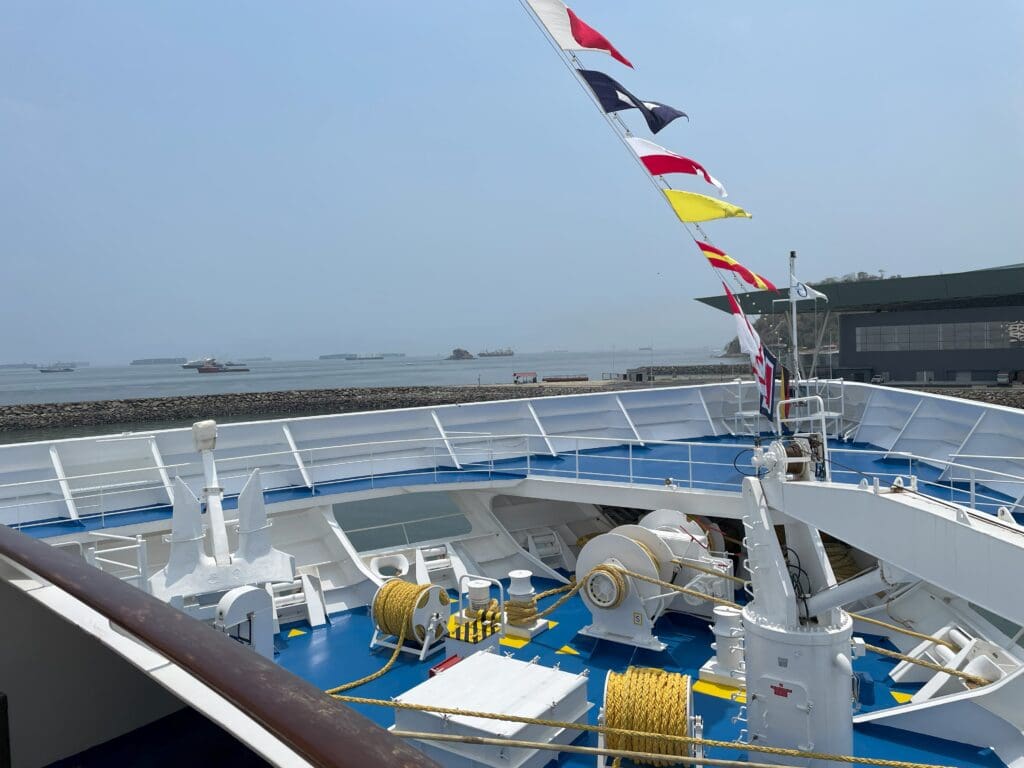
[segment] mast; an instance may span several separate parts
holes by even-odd
[[[790,251],[789,262],[789,299],[791,307],[791,336],[793,347],[793,373],[798,381],[800,378],[799,353],[797,323],[797,313],[795,287],[796,282],[795,273],[796,251]]]

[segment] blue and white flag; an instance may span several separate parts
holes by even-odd
[[[811,300],[812,299],[816,300],[821,299],[828,303],[828,298],[825,294],[802,282],[794,281],[793,291],[794,291],[793,301]]]
[[[614,79],[598,71],[580,69],[579,73],[587,83],[605,112],[610,113],[627,109],[636,108],[642,113],[652,133],[657,133],[678,117],[689,118],[685,113],[667,105],[651,101],[644,101],[633,95]]]

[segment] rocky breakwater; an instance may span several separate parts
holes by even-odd
[[[631,387],[625,382],[596,382],[582,386],[431,386],[329,389],[130,399],[65,403],[33,404],[0,406],[0,432],[130,425],[134,427],[149,424],[165,426],[212,418],[231,421],[364,411],[592,392],[610,388],[620,389]]]
[[[1024,408],[1024,387],[1018,386],[1010,387],[991,387],[947,388],[936,387],[932,388],[921,388],[921,391],[950,396],[992,404],[1016,408]]]

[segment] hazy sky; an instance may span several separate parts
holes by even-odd
[[[121,361],[143,356],[219,353],[300,357],[338,351],[435,352],[509,344],[522,349],[717,346],[731,335],[731,320],[692,300],[720,289],[712,270],[514,0],[265,3],[5,1],[0,18],[0,255],[3,266],[0,359]],[[703,163],[755,217],[707,224],[716,243],[753,268],[784,282],[786,253],[797,248],[804,280],[864,269],[916,274],[1024,262],[1024,3],[919,1],[686,3],[681,0],[577,0],[573,10],[611,39],[637,67],[632,72],[601,53],[580,56],[643,98],[662,101],[689,112],[654,140]],[[639,136],[650,137],[636,112],[622,114]],[[684,176],[676,186],[708,191]]]

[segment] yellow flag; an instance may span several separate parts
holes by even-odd
[[[739,207],[715,198],[691,192],[669,189],[664,191],[670,204],[681,221],[688,223],[702,222],[717,219],[733,217],[740,217],[751,218],[751,214]]]

